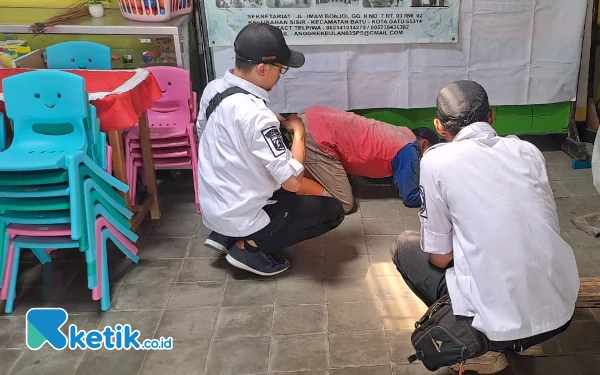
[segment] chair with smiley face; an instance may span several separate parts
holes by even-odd
[[[88,275],[88,288],[93,289],[98,286],[99,276],[94,270],[98,259],[93,239],[95,235],[94,226],[98,218],[94,205],[99,204],[107,208],[111,215],[103,215],[112,223],[120,222],[129,228],[128,219],[133,215],[127,208],[127,202],[116,191],[127,192],[128,186],[114,178],[110,173],[110,150],[106,145],[106,138],[99,131],[100,125],[95,115],[95,108],[89,105],[83,77],[69,73],[55,70],[40,70],[11,76],[2,81],[7,116],[12,126],[14,135],[13,140],[4,151],[0,152],[0,244],[5,244],[0,253],[0,277],[5,274],[7,263],[7,245],[5,239],[11,225],[31,225],[68,224],[70,228],[70,237],[86,255]],[[100,147],[96,142],[105,147],[105,151],[96,160],[91,150],[98,151]]]
[[[197,193],[198,189],[196,169],[197,165],[197,145],[195,137],[196,101],[196,93],[192,91],[189,72],[181,68],[166,66],[145,67],[156,79],[161,89],[163,95],[161,99],[154,103],[152,108],[147,111],[155,169],[175,169],[188,168],[192,169],[196,207],[198,214],[200,209]],[[137,176],[142,166],[142,158],[139,139],[139,130],[137,126],[129,129],[125,134],[124,146],[125,150],[126,168],[131,199],[134,200],[137,192]]]
[[[86,41],[69,41],[51,45],[46,48],[46,56],[49,69],[81,69],[104,70],[108,70],[112,69],[110,47],[98,43]]]

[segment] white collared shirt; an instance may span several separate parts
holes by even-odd
[[[473,327],[485,333],[491,341],[505,341],[526,338],[561,327],[572,317],[579,287],[579,276],[572,248],[561,238],[558,216],[542,153],[533,145],[514,137],[499,137],[489,124],[480,122],[462,129],[451,143],[436,145],[428,150],[421,161],[420,172],[424,205],[420,211],[422,247],[426,253],[445,254],[453,251],[454,267],[446,270],[446,280],[455,315],[474,316]]]
[[[269,224],[270,218],[262,208],[269,203],[274,192],[280,188],[282,183],[293,175],[298,176],[303,170],[302,164],[294,159],[283,143],[279,128],[279,121],[276,116],[264,103],[269,99],[267,91],[234,75],[229,70],[223,78],[219,78],[209,83],[203,92],[196,126],[199,138],[198,163],[198,172],[199,198],[203,221],[206,227],[226,236],[243,237],[255,233]],[[209,102],[216,94],[236,85],[252,94],[234,94],[224,99],[206,122],[205,113]]]

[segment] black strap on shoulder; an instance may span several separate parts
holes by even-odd
[[[239,93],[250,94],[249,92],[243,89],[236,86],[233,86],[220,93],[217,93],[210,101],[205,113],[206,117],[206,121],[208,121],[209,117],[223,100],[229,96]]]

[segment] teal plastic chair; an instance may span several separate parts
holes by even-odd
[[[4,150],[6,147],[6,131],[4,114],[0,111],[0,151]]]
[[[8,77],[2,81],[7,114],[13,123],[15,131],[15,138],[10,147],[0,154],[0,171],[14,172],[64,169],[68,170],[68,179],[70,190],[70,202],[72,210],[72,235],[74,240],[81,239],[83,223],[78,218],[82,216],[77,210],[81,205],[81,180],[79,170],[80,165],[86,165],[91,170],[93,175],[103,179],[112,186],[124,192],[128,191],[128,186],[114,178],[91,160],[87,154],[88,136],[85,123],[91,110],[88,104],[83,78],[66,72],[41,70]]]
[[[106,70],[112,69],[111,53],[109,47],[98,43],[86,41],[68,41],[48,46],[46,49],[47,64],[49,69],[83,69]]]
[[[5,214],[0,215],[0,243],[4,244],[0,261],[0,280],[3,276],[6,259],[8,246],[7,242],[6,229],[6,224],[61,224],[70,221],[71,212],[69,199],[65,197],[54,197],[50,198],[0,198],[0,211],[9,211],[14,219],[8,222]],[[111,224],[129,229],[131,225],[129,220],[134,214],[126,208],[125,201],[121,196],[112,194],[105,190],[93,179],[87,179],[84,183],[84,198],[85,206],[78,210],[84,214],[81,219],[84,225],[85,233],[79,241],[79,247],[81,251],[86,253],[86,260],[90,269],[94,269],[96,260],[94,250],[95,249],[93,227],[95,221],[94,212],[94,206],[98,201],[111,215],[105,215],[111,219]],[[41,212],[60,212],[64,215],[69,213],[69,219],[54,214],[51,221],[37,220]],[[88,288],[93,289],[96,285],[94,276],[91,272],[88,276]],[[21,211],[21,215],[14,218],[14,213]],[[23,220],[25,216],[29,221]]]

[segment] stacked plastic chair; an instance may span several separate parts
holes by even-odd
[[[11,313],[15,296],[21,248],[30,248],[42,264],[51,260],[50,251],[78,249],[85,254],[88,286],[92,291],[92,299],[101,301],[101,309],[106,312],[110,307],[110,295],[108,279],[107,240],[111,239],[128,258],[137,263],[137,235],[130,230],[129,220],[132,216],[126,205],[126,201],[117,191],[127,192],[129,187],[110,175],[111,153],[97,118],[95,107],[89,104],[83,77],[65,72],[49,70],[40,70],[7,77],[2,82],[7,116],[12,127],[13,140],[0,154],[0,242],[2,249],[0,259],[1,298],[6,300],[5,313]]]
[[[112,69],[110,47],[98,43],[86,41],[69,41],[52,45],[46,48],[46,58],[49,69],[83,69],[106,70]]]
[[[163,66],[146,68],[156,79],[161,88],[163,95],[159,101],[155,102],[152,108],[146,112],[150,129],[154,164],[156,169],[191,168],[193,172],[196,206],[198,212],[200,212],[200,207],[198,199],[197,162],[197,146],[195,134],[196,106],[196,94],[191,90],[190,76],[187,70],[175,67]],[[126,132],[124,142],[127,175],[130,188],[130,200],[135,201],[138,182],[138,173],[142,168],[142,159],[139,136],[139,127],[135,126]]]

